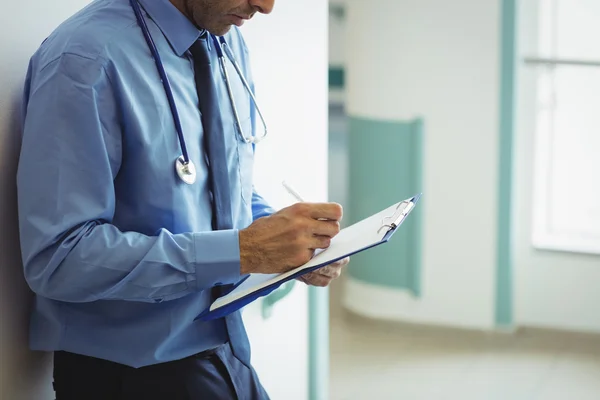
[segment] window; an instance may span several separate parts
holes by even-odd
[[[536,123],[534,149],[533,204],[533,242],[535,247],[547,249],[600,254],[600,44],[600,0],[539,0],[537,56],[526,57],[524,61],[529,66],[536,68],[537,74]]]

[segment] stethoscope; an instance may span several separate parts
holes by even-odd
[[[254,94],[232,52],[223,37],[218,38],[214,35],[210,35],[213,41],[216,49],[221,70],[226,84],[227,90],[235,120],[236,129],[242,141],[246,143],[256,144],[263,139],[267,134],[267,127],[265,121],[256,101]],[[175,167],[177,174],[182,181],[188,184],[195,184],[197,173],[193,162],[189,158],[179,116],[167,75],[161,60],[160,56],[143,16],[137,0],[130,0],[131,6],[136,16],[137,21],[144,35],[145,39],[152,54],[166,94],[180,144],[182,155],[177,158],[175,162]],[[253,135],[249,136],[245,136],[242,128],[230,83],[230,81],[225,62],[224,51],[232,63],[246,90],[249,94],[261,120],[264,127],[263,135],[259,137]]]

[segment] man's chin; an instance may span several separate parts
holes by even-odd
[[[233,25],[229,24],[217,27],[212,27],[211,29],[207,29],[210,33],[216,36],[222,36],[228,33],[231,29]]]

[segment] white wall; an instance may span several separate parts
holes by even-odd
[[[257,145],[255,179],[258,191],[277,207],[282,207],[295,201],[283,188],[281,181],[286,180],[308,201],[327,201],[327,195],[327,31],[328,21],[327,2],[320,0],[278,1],[272,14],[267,16],[260,15],[244,27],[243,31],[250,50],[259,103],[269,127],[269,137]],[[307,398],[308,366],[308,291],[304,284],[296,283],[291,295],[276,305],[273,316],[265,322],[260,313],[260,300],[247,307],[244,314],[253,348],[253,358],[256,368],[273,400],[303,400]]]
[[[62,0],[58,2],[50,2],[38,0],[25,3],[13,2],[3,2],[0,9],[0,227],[0,399],[15,400],[48,399],[53,398],[50,382],[49,358],[42,354],[33,354],[28,351],[28,310],[31,297],[22,275],[19,252],[17,230],[15,177],[18,147],[17,128],[20,96],[29,58],[42,41],[59,22],[76,10],[86,4],[87,0]]]
[[[290,203],[281,187],[281,179],[286,179],[309,200],[324,201],[327,195],[327,42],[327,3],[319,0],[305,0],[290,2],[278,1],[272,15],[259,17],[243,28],[253,55],[254,73],[258,89],[260,103],[270,128],[270,136],[257,147],[258,160],[256,169],[257,187],[277,207]],[[0,255],[0,398],[13,400],[52,399],[48,356],[31,355],[27,348],[28,302],[30,297],[22,278],[18,249],[14,179],[17,153],[16,132],[17,104],[29,57],[48,33],[61,21],[85,4],[87,0],[63,0],[56,2],[39,1],[3,4],[0,12],[0,147]],[[274,316],[265,322],[259,314],[260,301],[248,307],[244,315],[253,346],[254,359],[262,380],[274,399],[306,399],[308,338],[307,315],[307,290],[299,283],[290,296],[276,307]],[[310,27],[294,30],[288,27],[311,20]],[[306,164],[307,154],[312,158],[310,164]]]
[[[406,120],[418,116],[425,117],[425,188],[422,203],[424,219],[423,299],[414,299],[405,294],[351,280],[345,282],[343,303],[348,309],[361,314],[386,319],[481,328],[493,328],[496,275],[495,252],[496,241],[499,84],[500,0],[463,0],[448,2],[437,0],[408,0],[367,2],[348,0],[347,35],[342,41],[332,34],[331,47],[344,43],[347,68],[347,103],[349,114],[374,118]],[[513,226],[514,316],[516,326],[533,326],[581,331],[600,332],[600,256],[538,250],[532,246],[532,200],[535,127],[536,69],[519,63],[518,76],[517,128],[515,133],[513,190],[514,200]],[[536,55],[537,29],[536,17],[538,0],[519,0],[519,57]],[[470,201],[461,206],[458,193],[468,193]],[[459,211],[447,213],[451,207]]]
[[[532,196],[534,160],[536,81],[536,68],[519,64],[519,83],[518,128],[515,138],[515,214],[514,239],[515,247],[514,260],[515,282],[515,316],[517,324],[564,329],[600,332],[600,256],[535,250],[532,245]],[[520,4],[520,57],[537,55],[537,0],[522,0]]]
[[[427,0],[367,1],[349,0],[347,16],[347,111],[354,116],[405,121],[422,116],[425,122],[424,194],[420,204],[424,218],[422,299],[414,299],[403,293],[350,280],[345,291],[345,305],[356,312],[380,318],[491,329],[494,324],[497,230],[498,146],[500,0]]]
[[[345,51],[346,51],[345,46],[339,44],[344,43],[345,35],[346,36],[344,18],[339,17],[334,13],[330,11],[328,20],[329,26],[329,66],[344,67],[346,58]],[[339,2],[331,2],[332,5],[339,7],[345,7],[345,3]]]
[[[328,21],[328,34],[329,38],[328,43],[328,52],[329,68],[344,68],[346,60],[346,49],[344,45],[346,38],[346,29],[345,16],[343,17],[337,16],[335,11],[331,11],[331,7],[346,9],[346,0],[332,0],[328,3],[330,4],[330,9]],[[345,97],[343,88],[333,87],[329,89],[329,100],[330,104],[336,103],[342,106]]]

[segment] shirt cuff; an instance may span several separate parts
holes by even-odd
[[[199,291],[208,289],[215,286],[231,284],[237,283],[241,278],[240,267],[239,230],[233,229],[231,230],[213,231],[194,234],[195,251],[196,284]]]

